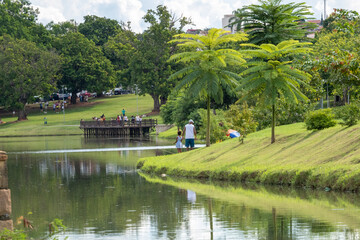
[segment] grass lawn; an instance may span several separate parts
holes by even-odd
[[[4,117],[1,119],[7,123],[0,125],[0,136],[14,136],[59,135],[82,134],[82,132],[79,128],[80,119],[89,120],[94,116],[99,117],[104,114],[109,121],[111,117],[116,118],[117,115],[120,114],[123,108],[126,110],[126,115],[129,116],[138,114],[145,114],[150,112],[153,108],[153,99],[149,96],[138,96],[132,94],[91,99],[88,105],[80,107],[71,106],[71,108],[65,109],[65,116],[63,112],[55,113],[53,112],[50,104],[47,115],[39,112],[29,114],[27,121],[16,122],[17,117]],[[44,125],[44,117],[47,117],[47,125]]]
[[[320,131],[306,131],[304,123],[297,123],[278,127],[276,129],[277,140],[275,144],[270,144],[271,129],[267,129],[249,135],[242,144],[236,139],[228,140],[218,144],[214,144],[210,147],[174,155],[140,159],[137,166],[146,172],[165,173],[169,175],[203,178],[209,178],[238,181],[252,181],[265,183],[315,187],[360,191],[360,185],[360,124],[348,128],[338,125],[334,127]]]

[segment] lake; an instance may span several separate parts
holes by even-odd
[[[58,239],[127,239],[360,239],[360,198],[358,194],[328,192],[317,190],[282,187],[268,187],[255,184],[240,184],[182,179],[146,175],[137,171],[135,165],[138,158],[170,154],[175,154],[174,141],[153,138],[85,138],[81,136],[41,137],[0,138],[0,149],[8,153],[8,175],[12,201],[12,219],[17,229],[24,229],[17,221],[21,217],[28,219],[34,227],[29,236],[37,239],[47,236],[49,222],[55,219],[62,219],[67,231],[58,235]]]

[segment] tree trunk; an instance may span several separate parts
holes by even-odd
[[[342,98],[343,105],[346,105],[347,101],[347,98],[348,90],[345,86],[343,89],[343,100]]]
[[[160,105],[159,96],[157,95],[151,95],[151,96],[153,99],[154,103],[154,107],[153,111],[155,112],[159,112],[160,110]]]
[[[76,92],[72,92],[71,100],[71,104],[76,104],[77,96]]]
[[[18,111],[18,121],[25,120],[27,120],[27,114],[24,106],[24,109]]]
[[[271,127],[272,125],[271,138],[271,143],[272,145],[275,141],[275,104],[273,104],[272,107],[272,120]]]
[[[206,147],[209,147],[210,145],[210,98],[208,95],[207,102],[207,122],[206,137]]]
[[[166,104],[167,100],[167,97],[161,96],[160,95],[161,105],[162,105]]]

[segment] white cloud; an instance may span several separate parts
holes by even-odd
[[[142,8],[142,4],[140,0],[92,0],[88,1],[78,0],[54,0],[50,1],[46,0],[33,0],[32,4],[35,8],[39,8],[40,12],[39,17],[39,21],[45,24],[51,21],[60,22],[72,19],[78,22],[83,22],[83,17],[87,15],[95,15],[100,17],[104,17],[125,22],[131,21],[133,30],[140,33],[142,30],[141,26],[142,18],[145,12]]]
[[[95,15],[126,22],[131,20],[134,31],[139,32],[145,29],[145,25],[142,19],[148,9],[155,9],[157,5],[164,4],[178,16],[182,14],[187,17],[191,17],[197,28],[216,27],[221,27],[221,20],[225,14],[230,14],[235,10],[249,4],[257,3],[257,0],[32,0],[32,5],[40,10],[39,21],[45,24],[51,21],[60,22],[72,19],[82,23],[84,15]],[[355,10],[360,12],[360,1],[352,0],[327,0],[327,14],[330,14],[334,8],[341,8]],[[313,8],[315,18],[320,19],[321,12],[323,12],[323,0],[283,0],[284,3],[295,2],[305,2]]]
[[[186,17],[191,17],[192,21],[196,26],[196,28],[217,27],[221,27],[221,20],[225,14],[230,14],[234,9],[233,4],[230,4],[230,1],[216,0],[184,0],[180,1],[176,0],[164,0],[164,3],[168,8],[179,16],[182,14]],[[234,2],[239,2],[238,0]]]

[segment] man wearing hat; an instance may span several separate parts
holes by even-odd
[[[194,121],[191,119],[190,119],[188,124],[185,125],[183,132],[183,139],[185,134],[185,145],[187,149],[188,152],[190,146],[190,150],[192,150],[194,146],[194,142],[196,138],[196,130],[194,125]]]

